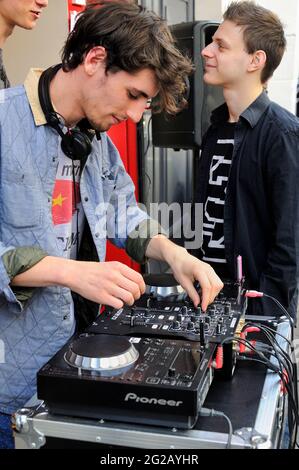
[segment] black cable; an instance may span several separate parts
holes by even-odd
[[[233,340],[246,345],[260,357],[262,357],[262,360],[256,360],[267,365],[270,370],[272,370],[278,374],[285,390],[287,391],[289,399],[288,414],[288,419],[290,434],[289,448],[294,448],[296,445],[298,424],[299,420],[298,410],[297,371],[296,363],[293,362],[289,354],[285,351],[283,349],[277,340],[276,335],[283,336],[269,327],[251,323],[252,325],[257,326],[264,335],[272,347],[272,351],[267,351],[268,354],[276,359],[279,367],[274,366],[272,362],[268,360],[262,352],[257,350],[247,343],[247,340],[238,338]],[[246,291],[251,294],[255,293],[270,299],[280,308],[289,321],[291,329],[291,341],[293,341],[294,335],[293,327],[294,325],[294,320],[280,302],[275,298],[267,294],[253,291]],[[290,346],[292,353],[293,349],[292,343],[287,338],[284,338]],[[285,394],[283,397],[283,414],[285,409]]]
[[[282,348],[276,339],[271,332],[271,336],[273,340],[273,343],[271,340],[268,333],[269,333],[267,326],[261,326],[260,329],[265,335],[275,351],[276,354],[274,355],[279,362],[282,359],[278,356],[280,355],[283,357],[282,361],[291,385],[292,389],[288,391],[288,395],[291,395],[292,407],[294,412],[297,417],[298,415],[298,402],[297,379],[297,369],[296,364],[293,363],[289,355]],[[279,351],[276,348],[274,342],[278,345]],[[297,428],[296,433],[297,435]]]
[[[201,408],[199,412],[199,415],[205,417],[221,417],[225,419],[227,421],[229,429],[228,438],[226,446],[227,450],[231,448],[231,443],[233,432],[232,422],[231,421],[229,417],[224,413],[213,409],[205,408]]]
[[[235,337],[226,338],[222,343],[223,344],[227,342],[235,341],[241,344],[247,345],[249,349],[255,352],[262,359],[243,357],[239,355],[239,359],[244,360],[249,360],[261,363],[269,368],[269,369],[278,374],[288,394],[289,398],[288,417],[290,432],[290,441],[289,448],[293,448],[296,444],[297,429],[296,429],[293,441],[292,443],[292,435],[294,431],[294,417],[298,427],[298,412],[296,404],[294,401],[293,391],[290,387],[289,383],[287,383],[284,371],[282,367],[281,361],[275,356],[278,355],[277,349],[273,354],[276,358],[280,364],[280,368],[276,366],[260,351],[255,348],[250,342],[250,341],[244,338]],[[285,398],[284,396],[283,409],[285,409]]]
[[[150,131],[150,126],[152,119],[152,115],[151,115],[148,121],[147,126],[147,144],[146,148],[144,152],[144,158],[145,158],[149,149],[151,143],[150,134],[149,129]]]
[[[152,115],[151,115],[148,121],[147,126],[147,145],[143,153],[143,157],[144,161],[147,154],[150,147],[151,142],[150,133],[150,124],[152,120]],[[145,196],[145,204],[146,206],[148,202],[148,198],[150,191],[152,183],[150,176],[149,176],[145,170],[144,171],[144,176],[148,179],[149,183],[147,193]]]
[[[277,373],[278,373],[284,384],[286,383],[285,376],[282,366],[280,358],[277,358],[277,356],[273,353],[280,364],[280,368],[276,366],[270,361],[268,359],[264,354],[262,351],[258,350],[252,345],[250,341],[244,338],[234,337],[230,337],[225,339],[222,343],[223,344],[227,343],[228,342],[234,341],[245,345],[263,359],[260,361],[266,365],[272,370]],[[276,349],[276,353],[277,355],[277,351]],[[291,374],[289,374],[290,378]],[[295,411],[297,412],[296,408]]]
[[[260,356],[266,361],[267,359],[263,352],[258,350],[252,345],[250,341],[244,338],[237,337],[233,336],[234,337],[228,337],[223,340],[221,344],[223,345],[224,344],[232,342],[232,341],[237,342],[246,346],[258,355]]]
[[[292,410],[288,407],[288,415],[289,425],[291,430],[290,433],[291,436],[293,432],[292,425],[293,421],[292,412],[298,417],[298,398],[297,375],[297,366],[295,362],[293,363],[291,359],[290,360],[286,359],[292,365],[288,369],[288,373],[290,374],[290,370],[293,372],[288,377],[292,377],[292,389],[291,393],[287,392],[291,395],[292,408],[294,405],[294,409]],[[294,335],[294,319],[290,315],[283,305],[275,298],[267,294],[263,293],[263,296],[272,300],[282,311],[286,316],[289,321],[291,328],[291,340],[293,343]],[[296,426],[294,436],[295,445],[296,443],[298,429],[298,426]],[[293,353],[295,351],[291,343],[291,352]],[[291,438],[290,441],[290,447],[293,447],[291,443]],[[281,352],[283,350],[280,348]],[[284,357],[286,358],[283,352]]]
[[[147,206],[148,200],[149,195],[152,183],[151,179],[145,170],[144,171],[144,175],[148,178],[149,182],[147,193],[145,196],[144,200],[145,206]]]
[[[289,365],[285,365],[286,370],[287,368],[288,376],[292,378],[293,382],[295,382],[297,378],[297,370],[296,366],[294,366],[290,356],[281,346],[278,342],[276,336],[277,335],[281,337],[288,343],[290,347],[292,347],[291,342],[283,335],[277,332],[271,328],[267,326],[253,323],[254,322],[249,322],[243,326],[243,331],[246,326],[251,325],[259,328],[265,335],[272,346],[274,348],[275,348],[274,343],[273,343],[267,333],[271,334],[271,337],[276,344],[280,351],[280,353],[283,357],[287,363]],[[274,335],[275,332],[275,337]],[[296,398],[297,400],[297,395]]]
[[[275,351],[277,355],[278,356],[275,355],[276,359],[280,362],[280,358],[278,357],[279,353],[284,358],[287,363],[287,365],[284,361],[284,368],[287,370],[289,377],[293,378],[293,366],[288,354],[286,353],[278,342],[274,335],[270,332],[269,332],[267,327],[265,326],[260,326],[260,331],[264,333],[264,334]],[[279,351],[276,349],[279,348]]]
[[[277,306],[284,312],[288,319],[292,327],[294,327],[294,320],[282,304],[274,297],[267,294],[263,293],[263,296],[270,299],[275,302]]]
[[[282,400],[282,416],[284,416],[286,411],[286,395],[287,394],[283,393]],[[270,356],[274,357],[278,360],[277,352],[273,351],[270,346],[267,347],[268,351],[267,351]],[[292,429],[293,429],[293,421],[289,414],[289,407],[288,409],[288,418],[289,428]],[[282,440],[283,432],[284,430],[282,425],[279,432],[278,440],[279,444]],[[289,372],[288,370],[287,374],[288,378],[290,376]],[[284,377],[283,373],[280,377]],[[289,396],[289,391],[288,394]]]
[[[262,331],[272,346],[273,350],[269,353],[277,359],[279,367],[274,366],[273,363],[266,358],[261,351],[257,351],[253,346],[248,344],[248,340],[237,338],[236,339],[239,343],[248,345],[250,349],[256,352],[263,360],[255,358],[239,357],[239,359],[246,360],[254,360],[263,364],[278,374],[288,394],[289,398],[288,417],[290,433],[290,441],[289,448],[293,448],[296,444],[298,417],[297,396],[294,389],[294,381],[287,382],[284,371],[285,369],[289,378],[293,376],[290,370],[290,359],[285,357],[286,352],[282,350],[281,346],[277,343],[277,339],[273,335],[266,331],[267,327],[257,324],[258,328]],[[278,351],[274,343],[276,342],[281,351]],[[285,408],[285,398],[284,396],[283,407],[283,411]],[[294,419],[296,422],[297,426],[295,427]],[[292,435],[294,434],[294,438],[292,441]],[[283,356],[283,361],[280,356]],[[295,435],[294,433],[295,428]]]
[[[289,345],[291,348],[292,344],[291,341],[285,336],[282,334],[278,332],[273,328],[269,327],[268,325],[266,326],[262,325],[259,323],[254,323],[253,321],[249,321],[245,323],[242,329],[243,330],[248,326],[250,325],[255,326],[259,328],[262,326],[267,328],[269,330],[274,334],[274,338],[276,334],[277,335],[284,339]]]
[[[78,204],[77,198],[76,187],[75,172],[75,168],[74,161],[72,158],[72,171],[73,189],[73,193],[74,209],[76,212],[76,260],[80,259],[79,258],[79,208],[77,208],[77,202]],[[81,165],[80,167],[80,175],[81,173]]]

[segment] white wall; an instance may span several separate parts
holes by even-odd
[[[48,6],[44,11],[36,27],[33,31],[27,31],[20,28],[16,28],[12,36],[6,41],[3,51],[4,61],[8,76],[12,85],[21,84],[24,80],[30,67],[40,67],[45,68],[60,61],[60,53],[66,38],[68,30],[67,0],[50,0]]]
[[[223,5],[223,0],[195,0],[195,19],[198,20],[210,20],[221,21],[222,17],[222,14],[224,10]]]
[[[298,38],[299,18],[299,4],[298,0],[289,0],[286,2],[279,0],[260,0],[256,2],[266,8],[268,8],[277,13],[284,25],[287,42],[287,49],[280,65],[275,72],[272,79],[270,80],[268,88],[270,98],[277,102],[286,108],[295,113],[296,107],[296,91],[299,68],[298,64],[299,58],[299,42]]]
[[[294,113],[296,108],[296,90],[299,71],[299,4],[298,0],[288,0],[287,2],[279,0],[257,0],[256,3],[275,12],[280,18],[285,28],[285,33],[287,41],[287,49],[280,65],[276,70],[268,85],[268,89],[270,98]],[[195,0],[195,15],[196,20],[205,19],[212,19],[220,21],[222,14],[225,10],[230,2],[230,0]]]
[[[40,67],[46,67],[60,61],[60,51],[63,46],[68,31],[67,14],[67,0],[50,0],[48,8],[44,12],[36,28],[32,31],[27,31],[17,28],[11,38],[9,38],[4,48],[4,62],[6,66],[8,75],[12,84],[18,84],[23,82],[28,70],[31,66]],[[296,88],[299,71],[299,0],[257,0],[257,3],[277,13],[285,26],[287,42],[287,50],[281,63],[269,83],[269,97],[291,111],[295,113],[296,103]],[[222,14],[231,0],[195,0],[195,16],[196,20],[207,19],[221,21]]]

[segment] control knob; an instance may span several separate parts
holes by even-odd
[[[178,321],[173,321],[172,325],[172,329],[180,329],[180,322]]]

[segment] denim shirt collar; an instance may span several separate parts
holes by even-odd
[[[240,116],[241,119],[246,121],[253,129],[260,119],[260,118],[268,107],[270,103],[270,99],[265,91],[259,95],[253,103],[247,108],[243,112]],[[228,120],[229,116],[228,108],[226,102],[213,111],[211,117],[211,123],[215,125]]]
[[[39,69],[35,68],[30,70],[25,80],[24,85],[30,107],[34,118],[35,124],[37,126],[45,125],[47,122],[44,114],[41,107],[38,94],[38,83],[41,75],[44,69]]]

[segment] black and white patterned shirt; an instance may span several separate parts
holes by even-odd
[[[1,48],[0,51],[0,89],[6,88],[10,87],[10,83],[7,76],[3,62],[3,52]]]
[[[231,164],[233,151],[235,123],[226,123],[219,128],[217,140],[215,144],[210,166],[208,187],[207,192],[207,196],[204,207],[203,222],[203,230],[202,259],[215,267],[219,266],[221,270],[226,267],[224,236],[224,209],[226,190]]]

